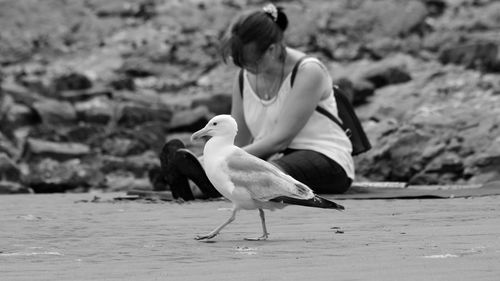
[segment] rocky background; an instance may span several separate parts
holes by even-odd
[[[121,191],[133,188],[165,188],[158,176],[159,161],[157,155],[166,140],[175,137],[185,140],[190,148],[199,153],[201,146],[188,143],[189,134],[199,128],[213,115],[229,112],[231,87],[236,71],[234,66],[222,64],[217,52],[218,40],[235,14],[250,7],[259,7],[267,2],[252,0],[106,0],[0,0],[0,86],[0,193],[86,191],[93,189]],[[319,57],[328,65],[334,78],[349,94],[373,145],[372,151],[356,157],[358,181],[402,181],[414,184],[477,184],[500,178],[500,2],[492,0],[317,0],[311,1],[289,0],[274,2],[286,8],[291,23],[286,40],[289,45]]]

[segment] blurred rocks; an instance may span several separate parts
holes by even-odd
[[[207,107],[203,106],[198,106],[197,108],[191,109],[176,112],[173,117],[170,123],[170,128],[174,131],[184,131],[193,132],[198,130],[205,126],[208,121],[213,117],[210,113]]]
[[[48,125],[55,126],[55,127],[60,126],[75,124],[77,120],[77,115],[76,111],[74,107],[71,103],[62,101],[64,102],[50,99],[43,99],[45,100],[35,102],[33,105],[34,110],[40,117],[42,122]]]
[[[189,143],[189,135],[214,115],[230,113],[232,88],[237,69],[221,62],[217,47],[218,40],[236,14],[249,7],[259,8],[264,1],[163,1],[137,0],[126,2],[115,0],[78,2],[49,0],[42,3],[26,1],[5,1],[1,3],[0,74],[0,193],[86,191],[90,189],[121,190],[132,188],[168,189],[158,172],[159,162],[157,154],[166,140],[179,136],[196,153],[201,153],[201,145]],[[495,1],[455,1],[387,0],[337,1],[316,0],[307,2],[281,1],[290,19],[286,40],[288,44],[318,57],[325,62],[334,80],[348,95],[363,122],[373,146],[372,150],[356,158],[358,179],[406,181],[417,184],[480,183],[500,179],[500,50],[500,4]]]
[[[34,192],[31,188],[24,186],[18,182],[2,181],[0,181],[0,194],[9,194],[28,193],[34,193]]]
[[[108,97],[97,97],[84,101],[75,103],[74,105],[77,116],[78,114],[78,119],[86,123],[91,123],[106,124],[117,117],[113,115],[115,106],[114,102]]]
[[[145,151],[144,153],[136,155],[123,157],[107,155],[101,158],[102,164],[101,170],[105,173],[113,172],[118,171],[126,171],[131,173],[138,177],[144,177],[148,172],[150,170],[160,165],[159,160],[156,154],[152,151]]]
[[[497,165],[494,159],[500,146],[497,139],[500,134],[500,128],[496,125],[500,121],[499,98],[491,87],[488,76],[482,76],[472,71],[465,71],[461,68],[451,66],[437,73],[423,72],[414,71],[415,75],[411,83],[391,86],[377,92],[371,103],[363,106],[363,118],[372,120],[366,127],[373,142],[374,149],[357,159],[358,170],[361,174],[380,179],[406,181],[417,184],[432,183],[448,184],[457,183],[480,183],[497,179],[498,173],[492,172]],[[488,84],[488,90],[482,90],[480,85]],[[386,120],[393,120],[389,124]]]
[[[29,159],[34,158],[48,157],[54,159],[63,160],[82,157],[87,155],[90,153],[90,149],[87,145],[78,143],[54,142],[39,139],[29,138],[26,144],[25,157]]]
[[[6,154],[4,153],[0,153],[0,180],[3,180],[11,182],[19,182],[21,178],[21,172],[19,168],[15,162]]]
[[[443,63],[451,63],[463,65],[470,68],[481,70],[488,72],[494,72],[492,71],[500,72],[500,38],[497,43],[493,41],[489,42],[473,42],[444,47],[439,54],[439,60]]]
[[[80,73],[69,73],[57,77],[53,79],[53,86],[55,91],[59,92],[67,90],[83,90],[88,89],[92,87],[92,83],[90,79],[84,75]]]
[[[22,181],[25,186],[29,186],[36,193],[44,193],[63,192],[69,190],[74,190],[78,189],[82,191],[86,191],[90,189],[90,187],[97,186],[100,178],[103,176],[90,165],[82,162],[78,159],[73,159],[61,162],[48,158],[46,158],[38,162],[30,164],[30,173],[25,175],[24,176]]]

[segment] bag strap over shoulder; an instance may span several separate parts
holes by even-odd
[[[333,121],[335,123],[341,127],[346,133],[350,138],[350,133],[351,133],[347,127],[346,129],[342,122],[327,110],[324,108],[318,105],[315,110],[322,114]],[[290,79],[291,87],[293,87],[293,84],[299,67],[302,62],[306,59],[312,57],[307,55],[302,57],[301,57],[293,67]],[[334,88],[334,95],[335,93],[335,86]]]
[[[312,56],[306,56],[308,55],[301,57],[296,63],[293,68],[291,73],[290,82],[290,86],[293,87],[294,82],[298,69],[300,65],[304,60],[308,58],[312,58]]]
[[[320,106],[317,106],[315,110],[321,114],[322,114],[327,117],[339,126],[341,127],[348,137],[351,137],[351,133],[349,128],[345,128],[344,124],[337,119],[339,118],[337,118],[327,110],[324,108]]]
[[[240,69],[238,76],[238,80],[239,84],[240,92],[241,97],[243,98],[243,94],[244,78],[244,73],[243,69]]]

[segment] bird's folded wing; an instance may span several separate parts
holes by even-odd
[[[245,188],[251,195],[253,199],[260,201],[266,201],[281,196],[287,196],[299,199],[309,199],[314,197],[312,190],[305,185],[294,179],[290,176],[285,174],[272,164],[238,149],[227,157],[226,162],[227,162],[226,171],[236,188]]]

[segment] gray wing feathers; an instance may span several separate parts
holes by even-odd
[[[309,199],[314,197],[312,190],[305,185],[285,174],[276,167],[268,162],[253,156],[241,150],[237,150],[227,158],[227,163],[228,175],[235,186],[245,188],[251,195],[253,199],[260,201],[266,201],[279,196],[286,196],[299,199]]]

